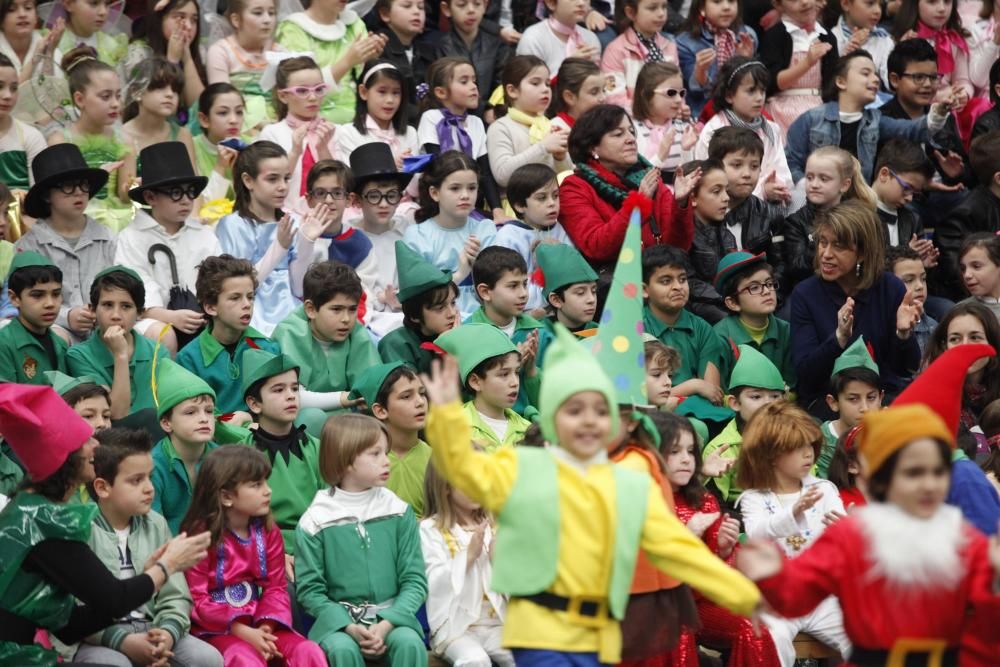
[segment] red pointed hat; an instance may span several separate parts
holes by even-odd
[[[965,344],[948,349],[935,360],[897,396],[891,405],[896,406],[919,403],[927,406],[938,414],[953,435],[958,433],[964,382],[970,366],[980,358],[996,356],[996,352],[992,346],[985,344]]]
[[[40,386],[5,383],[0,385],[0,434],[11,447],[33,482],[41,482],[56,472],[73,452],[81,448],[93,434],[93,428],[85,421],[49,386]]]

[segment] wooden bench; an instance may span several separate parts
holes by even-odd
[[[828,646],[820,641],[809,635],[804,633],[800,633],[794,638],[793,643],[795,650],[796,659],[812,659],[819,660],[829,658],[841,658],[839,651]]]

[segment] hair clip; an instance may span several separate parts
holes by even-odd
[[[416,96],[417,100],[422,100],[428,96],[430,90],[429,86],[426,82],[422,82],[416,86]]]

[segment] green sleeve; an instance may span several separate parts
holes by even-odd
[[[348,390],[354,387],[355,382],[367,368],[381,364],[382,360],[378,351],[372,341],[367,329],[362,326],[356,326],[353,332],[349,357],[347,363],[347,386]]]
[[[541,368],[538,368],[535,377],[524,377],[524,388],[527,399],[530,406],[539,406],[542,372]]]
[[[696,337],[698,348],[698,361],[699,377],[703,378],[708,364],[711,363],[721,370],[722,360],[722,354],[721,341],[719,337],[711,327],[706,323],[699,323]]]
[[[416,623],[415,615],[427,596],[427,580],[417,520],[412,508],[408,506],[402,518],[398,538],[398,549],[396,557],[397,578],[399,591],[391,607],[382,611],[379,616],[397,626],[408,626],[413,628]]]
[[[114,379],[110,377],[106,374],[106,369],[95,364],[90,354],[87,354],[87,344],[85,343],[78,346],[71,347],[67,353],[66,358],[67,369],[72,377],[90,376],[110,386]],[[96,330],[94,335],[97,335]]]
[[[311,38],[297,25],[287,20],[281,22],[278,27],[275,34],[275,41],[282,46],[288,51],[293,52],[310,52],[314,50]]]
[[[333,633],[342,630],[352,622],[348,613],[341,605],[329,598],[327,593],[325,552],[321,532],[315,535],[309,535],[299,526],[295,531],[295,560],[294,564],[296,591],[296,596],[306,613],[315,618],[315,622],[309,632],[309,639],[320,642]]]

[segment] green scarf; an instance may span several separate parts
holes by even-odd
[[[651,163],[639,154],[638,162],[627,171],[622,179],[599,164],[595,159],[585,163],[576,163],[577,172],[598,194],[601,198],[609,203],[616,209],[620,209],[630,192],[636,190],[648,171],[652,167]]]

